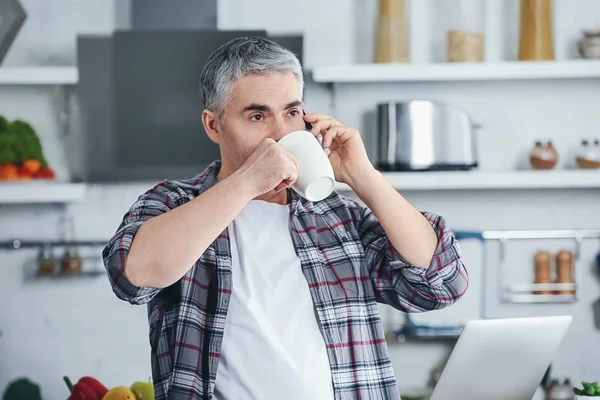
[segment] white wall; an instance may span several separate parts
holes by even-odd
[[[2,66],[29,65],[74,65],[76,61],[76,34],[108,33],[115,28],[120,3],[125,3],[115,0],[108,1],[96,0],[89,0],[84,3],[77,0],[61,0],[57,2],[42,2],[35,0],[19,0],[29,16],[25,22],[5,60]]]
[[[0,252],[0,390],[12,379],[24,374],[42,385],[46,400],[66,398],[62,376],[94,375],[111,387],[147,378],[150,374],[145,307],[130,307],[114,298],[105,279],[46,282],[26,279],[35,251]],[[511,169],[520,164],[535,138],[553,138],[561,154],[561,164],[581,136],[597,135],[600,119],[596,106],[600,98],[600,80],[574,82],[464,83],[368,85],[336,86],[335,109],[331,109],[325,88],[310,83],[306,94],[308,107],[314,111],[335,112],[335,116],[350,125],[359,127],[371,150],[375,141],[370,115],[378,101],[418,97],[436,98],[463,106],[484,126],[480,136],[482,169]],[[253,1],[251,7],[232,0],[219,0],[219,28],[266,28],[278,33],[302,31],[306,36],[306,52],[309,66],[364,61],[367,54],[375,0],[282,2],[273,0]],[[405,193],[419,207],[444,214],[455,229],[520,229],[597,228],[600,223],[599,190],[572,191],[518,191],[480,192],[474,191]],[[6,61],[6,65],[71,62],[74,58],[74,35],[78,32],[108,32],[118,24],[124,27],[122,6],[118,10],[114,2],[62,0],[59,11],[33,0],[22,0],[32,15]],[[591,303],[600,296],[600,280],[591,274],[593,255],[599,251],[597,240],[584,243],[582,258],[586,276],[582,300],[572,305],[505,305],[497,302],[494,279],[497,253],[492,248],[486,264],[490,275],[486,307],[486,317],[569,313],[576,317],[573,325],[553,365],[557,376],[568,376],[576,381],[600,377],[600,365],[588,354],[600,338],[600,333],[592,327]],[[52,89],[0,87],[0,114],[28,119],[37,128],[52,164],[63,179],[69,175],[56,122],[57,97]],[[114,232],[124,212],[139,194],[147,188],[151,184],[92,186],[86,202],[66,208],[74,220],[78,239],[106,239]],[[60,208],[49,206],[12,206],[0,208],[0,240],[12,238],[57,238],[62,233]],[[433,365],[442,360],[450,349],[444,344],[391,345],[393,360],[400,385],[405,386],[424,384]],[[568,55],[581,24],[600,23],[600,11],[593,0],[579,0],[577,8],[570,9],[566,0],[557,0],[557,40],[560,58]],[[553,251],[570,242],[511,244],[508,263],[524,280],[530,277],[533,253],[543,245]],[[479,267],[474,245],[465,243],[472,269]],[[368,47],[357,48],[356,43],[364,43]],[[92,262],[87,267],[100,267]]]

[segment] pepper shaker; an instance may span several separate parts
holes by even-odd
[[[535,255],[534,259],[535,263],[535,284],[552,284],[551,273],[551,254],[547,251],[538,251]],[[533,294],[539,294],[543,295],[552,294],[552,291],[548,290],[536,290]]]

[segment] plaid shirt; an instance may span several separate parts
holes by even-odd
[[[432,263],[428,268],[410,265],[395,251],[380,224],[370,210],[335,192],[323,202],[311,203],[290,191],[290,229],[293,242],[308,284],[329,357],[335,399],[400,399],[379,313],[377,302],[385,303],[405,312],[420,312],[443,308],[455,302],[467,290],[468,278],[458,244],[442,217],[429,213],[423,213],[436,231],[439,241]],[[132,304],[148,304],[152,368],[156,399],[210,399],[213,394],[228,307],[232,290],[232,263],[227,229],[214,241],[189,271],[175,285],[162,289],[138,287],[132,284],[123,273],[125,261],[136,232],[145,221],[175,208],[195,198],[215,184],[220,165],[217,160],[195,179],[180,181],[165,181],[141,195],[126,214],[116,233],[103,251],[104,262],[116,296]]]

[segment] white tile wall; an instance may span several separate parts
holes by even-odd
[[[87,374],[96,376],[110,386],[126,385],[149,376],[147,325],[144,307],[133,307],[116,300],[104,278],[63,282],[32,281],[25,278],[37,253],[27,250],[0,253],[0,391],[14,377],[27,376],[42,385],[45,400],[62,399],[68,395],[61,376],[67,374],[74,378]],[[379,85],[340,86],[336,88],[335,109],[331,108],[325,87],[309,85],[306,95],[309,108],[316,111],[332,112],[344,122],[359,127],[371,149],[375,143],[370,116],[377,101],[393,98],[430,97],[456,103],[467,108],[484,127],[480,139],[483,168],[509,168],[520,163],[535,137],[549,137],[555,140],[564,162],[576,141],[581,136],[599,135],[600,115],[597,111],[600,81],[566,82]],[[368,60],[374,0],[338,0],[326,2],[311,0],[290,3],[268,0],[253,1],[251,6],[228,0],[220,0],[220,28],[266,27],[275,32],[302,31],[306,36],[308,65],[342,63]],[[600,224],[599,190],[581,191],[538,191],[411,193],[406,195],[418,208],[435,211],[445,215],[455,229],[514,229],[597,228]],[[78,32],[106,32],[124,26],[123,11],[112,2],[61,0],[48,5],[32,0],[22,0],[32,15],[6,61],[7,65],[20,65],[51,60],[74,60],[74,35]],[[495,252],[491,250],[487,265],[490,273],[486,310],[487,316],[542,315],[567,312],[575,316],[575,321],[556,359],[554,369],[559,377],[569,376],[575,381],[600,377],[600,367],[589,352],[600,339],[600,333],[592,326],[591,303],[600,296],[600,279],[591,273],[593,256],[600,250],[597,241],[590,241],[582,248],[586,279],[582,301],[572,305],[501,305],[496,300],[494,282]],[[49,158],[61,177],[68,177],[69,173],[56,123],[57,97],[52,89],[0,87],[0,113],[12,118],[19,117],[30,120],[39,132]],[[93,186],[85,203],[69,206],[65,211],[74,218],[77,239],[104,239],[112,235],[126,209],[151,183]],[[61,233],[61,208],[54,206],[0,206],[0,240],[12,238],[57,238]],[[435,363],[442,361],[449,351],[447,345],[391,345],[394,366],[401,386],[424,384]],[[562,56],[570,54],[569,48],[581,27],[600,23],[600,13],[593,0],[580,0],[572,10],[565,0],[558,0],[557,42]],[[532,268],[531,255],[542,245],[554,251],[568,242],[515,245],[507,263],[525,278]],[[98,267],[99,263],[89,262],[88,267]],[[390,319],[398,320],[395,312]],[[92,249],[99,256],[100,249]]]

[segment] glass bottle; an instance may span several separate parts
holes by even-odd
[[[484,33],[485,7],[485,2],[480,0],[452,0],[444,3],[444,12],[448,17],[450,21],[450,25],[447,34],[447,58],[448,62],[479,62],[484,61],[485,53]]]
[[[408,62],[409,57],[408,30],[405,0],[379,0],[378,13],[378,21],[376,30],[375,57],[375,63],[385,63]]]
[[[554,49],[552,7],[552,0],[521,0],[520,7],[520,23],[518,59],[522,61],[541,60],[554,60],[555,56]]]

